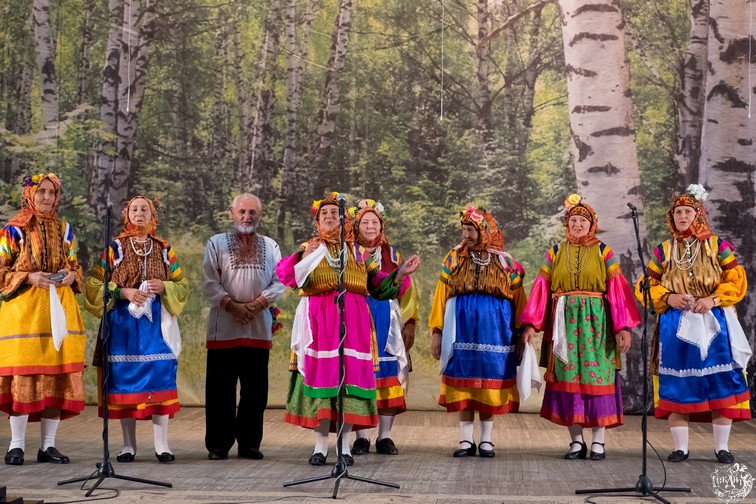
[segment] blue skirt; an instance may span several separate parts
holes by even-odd
[[[389,378],[396,378],[399,372],[397,358],[393,355],[386,352],[385,348],[388,340],[390,325],[390,314],[391,310],[390,305],[391,301],[387,300],[380,301],[376,300],[371,297],[366,297],[370,312],[373,318],[376,334],[376,338],[378,349],[379,364],[380,368],[376,375],[376,379]]]

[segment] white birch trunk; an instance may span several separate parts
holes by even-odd
[[[50,0],[33,0],[33,24],[36,47],[38,68],[41,76],[41,90],[42,116],[45,128],[54,127],[58,120],[59,114],[59,103],[55,62],[55,44],[50,23]]]
[[[685,188],[690,184],[698,181],[699,163],[701,152],[701,136],[707,72],[707,43],[709,31],[709,0],[689,0],[690,8],[690,21],[691,25],[682,67],[680,71],[681,77],[681,95],[677,102],[679,124],[677,138],[677,150],[674,157],[677,167],[681,188]]]
[[[632,105],[629,92],[629,73],[625,55],[624,22],[620,4],[614,0],[594,0],[589,3],[582,0],[559,0],[563,24],[562,29],[568,87],[568,101],[575,170],[579,191],[598,213],[600,233],[599,238],[610,246],[620,261],[623,273],[632,283],[641,273],[642,267],[635,253],[636,243],[627,203],[634,204],[642,215],[642,203],[639,190],[640,178],[632,118]],[[626,412],[642,411],[643,403],[637,386],[627,381],[623,393]],[[640,377],[643,370],[639,346],[635,344],[622,369],[625,377]],[[646,238],[645,224],[640,221],[641,240]]]
[[[706,85],[700,180],[709,190],[709,197],[706,203],[710,224],[714,233],[735,244],[737,260],[745,267],[748,278],[752,283],[756,277],[756,242],[753,237],[756,226],[756,180],[754,176],[756,153],[756,117],[750,117],[756,79],[756,66],[748,62],[753,60],[753,39],[749,39],[749,27],[750,7],[747,0],[711,0],[710,7],[708,50],[709,73]],[[748,296],[737,306],[741,323],[753,347],[756,324],[756,297],[751,286]],[[749,379],[753,378],[753,359],[749,368]]]

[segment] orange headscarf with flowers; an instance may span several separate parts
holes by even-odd
[[[479,239],[477,244],[473,247],[469,247],[463,239],[458,250],[458,254],[463,257],[467,255],[468,249],[477,250],[484,250],[500,252],[504,252],[504,238],[502,233],[499,229],[493,214],[481,208],[470,206],[464,212],[460,212],[460,223],[474,226],[479,234]]]
[[[383,217],[385,210],[382,204],[371,199],[361,199],[355,208],[350,209],[350,213],[355,213],[356,230],[355,230],[357,241],[363,246],[370,249],[389,243],[384,233],[385,227],[385,221]],[[378,217],[381,226],[379,234],[372,240],[368,241],[361,236],[359,230],[361,219],[368,213],[372,213]]]
[[[687,237],[694,236],[700,241],[704,241],[712,236],[703,202],[707,199],[708,193],[701,184],[690,184],[684,194],[676,194],[671,198],[670,207],[666,215],[666,219],[668,227],[672,236],[677,239],[683,239]],[[680,206],[687,206],[693,208],[696,214],[694,220],[685,232],[678,231],[674,221],[674,210]]]
[[[594,209],[584,201],[580,195],[576,194],[572,194],[566,198],[564,203],[565,211],[565,216],[564,220],[566,240],[571,244],[589,247],[594,245],[600,241],[595,234],[599,231],[598,224],[598,217]],[[576,215],[581,216],[587,219],[590,223],[590,227],[587,234],[578,238],[571,233],[569,226],[569,218]]]
[[[156,198],[152,200],[142,195],[137,195],[129,200],[122,211],[122,217],[124,226],[124,230],[115,237],[118,239],[135,236],[149,236],[162,244],[164,248],[169,244],[166,241],[158,237],[156,233],[158,222],[158,214],[156,208],[160,206],[160,201]],[[144,199],[148,204],[151,211],[151,221],[145,225],[137,225],[130,222],[129,217],[129,209],[133,202],[138,199]]]
[[[57,206],[60,199],[60,194],[61,182],[55,173],[44,174],[29,175],[23,178],[23,185],[22,206],[21,211],[12,218],[7,224],[11,226],[16,226],[22,229],[26,229],[34,217],[38,220],[55,219]],[[34,198],[38,190],[40,185],[44,180],[48,180],[53,184],[55,192],[55,199],[51,211],[47,212],[42,212],[37,209],[34,203]]]
[[[320,211],[324,205],[334,205],[338,207],[338,192],[331,192],[322,200],[314,200],[312,205],[310,211],[313,216],[318,236],[322,240],[331,243],[340,243],[340,225],[326,231],[320,226],[319,221]],[[344,236],[345,242],[355,242],[352,220],[349,216],[345,216]]]

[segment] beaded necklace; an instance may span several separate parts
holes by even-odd
[[[131,247],[135,254],[140,257],[143,257],[143,261],[141,265],[141,281],[143,282],[147,280],[146,276],[147,272],[147,259],[152,251],[154,242],[148,237],[147,239],[143,240],[136,240],[132,237],[130,237],[130,241]],[[142,248],[141,250],[137,250],[135,243],[141,244]],[[144,245],[149,241],[149,249]]]
[[[330,246],[327,246],[326,253],[325,257],[327,262],[333,269],[340,270],[341,268],[343,251],[339,253],[336,257],[332,256],[330,252]]]
[[[572,275],[574,275],[575,283],[577,285],[580,274],[584,269],[588,262],[589,253],[583,253],[584,247],[578,245],[574,260],[573,261],[572,246],[571,242],[567,242],[567,260],[566,264],[568,272]]]
[[[484,261],[482,258],[483,251],[480,251],[478,257],[475,256],[475,252],[472,250],[470,250],[470,255],[473,262],[475,264],[478,266],[482,266],[484,267],[489,265],[491,261],[491,254],[487,252],[487,257]]]

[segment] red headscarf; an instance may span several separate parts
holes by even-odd
[[[16,226],[22,229],[26,229],[34,218],[39,220],[56,219],[56,211],[60,198],[61,181],[54,172],[46,174],[29,175],[23,178],[22,210],[13,217],[7,225]],[[38,190],[40,185],[45,180],[49,180],[53,185],[55,192],[55,199],[51,211],[47,212],[40,212],[36,207],[34,203],[34,198]]]
[[[504,238],[502,233],[499,229],[493,214],[481,208],[470,206],[465,211],[460,213],[460,220],[461,224],[466,224],[473,225],[479,233],[479,239],[477,244],[473,247],[468,247],[467,243],[463,240],[460,245],[458,252],[460,256],[466,256],[468,249],[477,250],[487,250],[491,251],[504,252]]]
[[[158,214],[156,208],[160,206],[160,201],[156,198],[152,200],[144,196],[138,195],[128,201],[122,212],[122,217],[124,225],[124,231],[117,235],[116,239],[121,239],[133,236],[150,236],[164,246],[167,246],[167,242],[157,236],[156,232],[158,223]],[[129,217],[129,210],[132,203],[138,199],[146,200],[152,213],[151,221],[145,225],[137,225],[130,222]]]
[[[670,208],[666,215],[666,219],[668,227],[672,236],[677,239],[683,239],[687,237],[694,236],[701,242],[712,236],[703,202],[707,199],[708,193],[701,184],[692,184],[687,187],[686,193],[673,195],[671,199]],[[694,220],[686,231],[682,232],[678,231],[674,221],[674,209],[680,206],[687,206],[693,208],[696,213]]]
[[[564,201],[565,211],[565,216],[564,221],[566,238],[571,244],[589,247],[594,245],[599,242],[595,234],[599,231],[598,224],[598,217],[594,209],[584,201],[580,195],[576,194],[572,194]],[[580,237],[575,237],[571,232],[569,228],[569,218],[576,215],[582,216],[590,222],[589,232],[585,235]]]
[[[330,243],[340,243],[340,227],[336,226],[328,231],[322,229],[319,223],[320,210],[327,205],[334,205],[338,207],[338,192],[331,192],[322,200],[314,200],[310,210],[313,216],[318,236],[320,239]],[[352,219],[345,216],[344,236],[345,242],[355,242]]]

